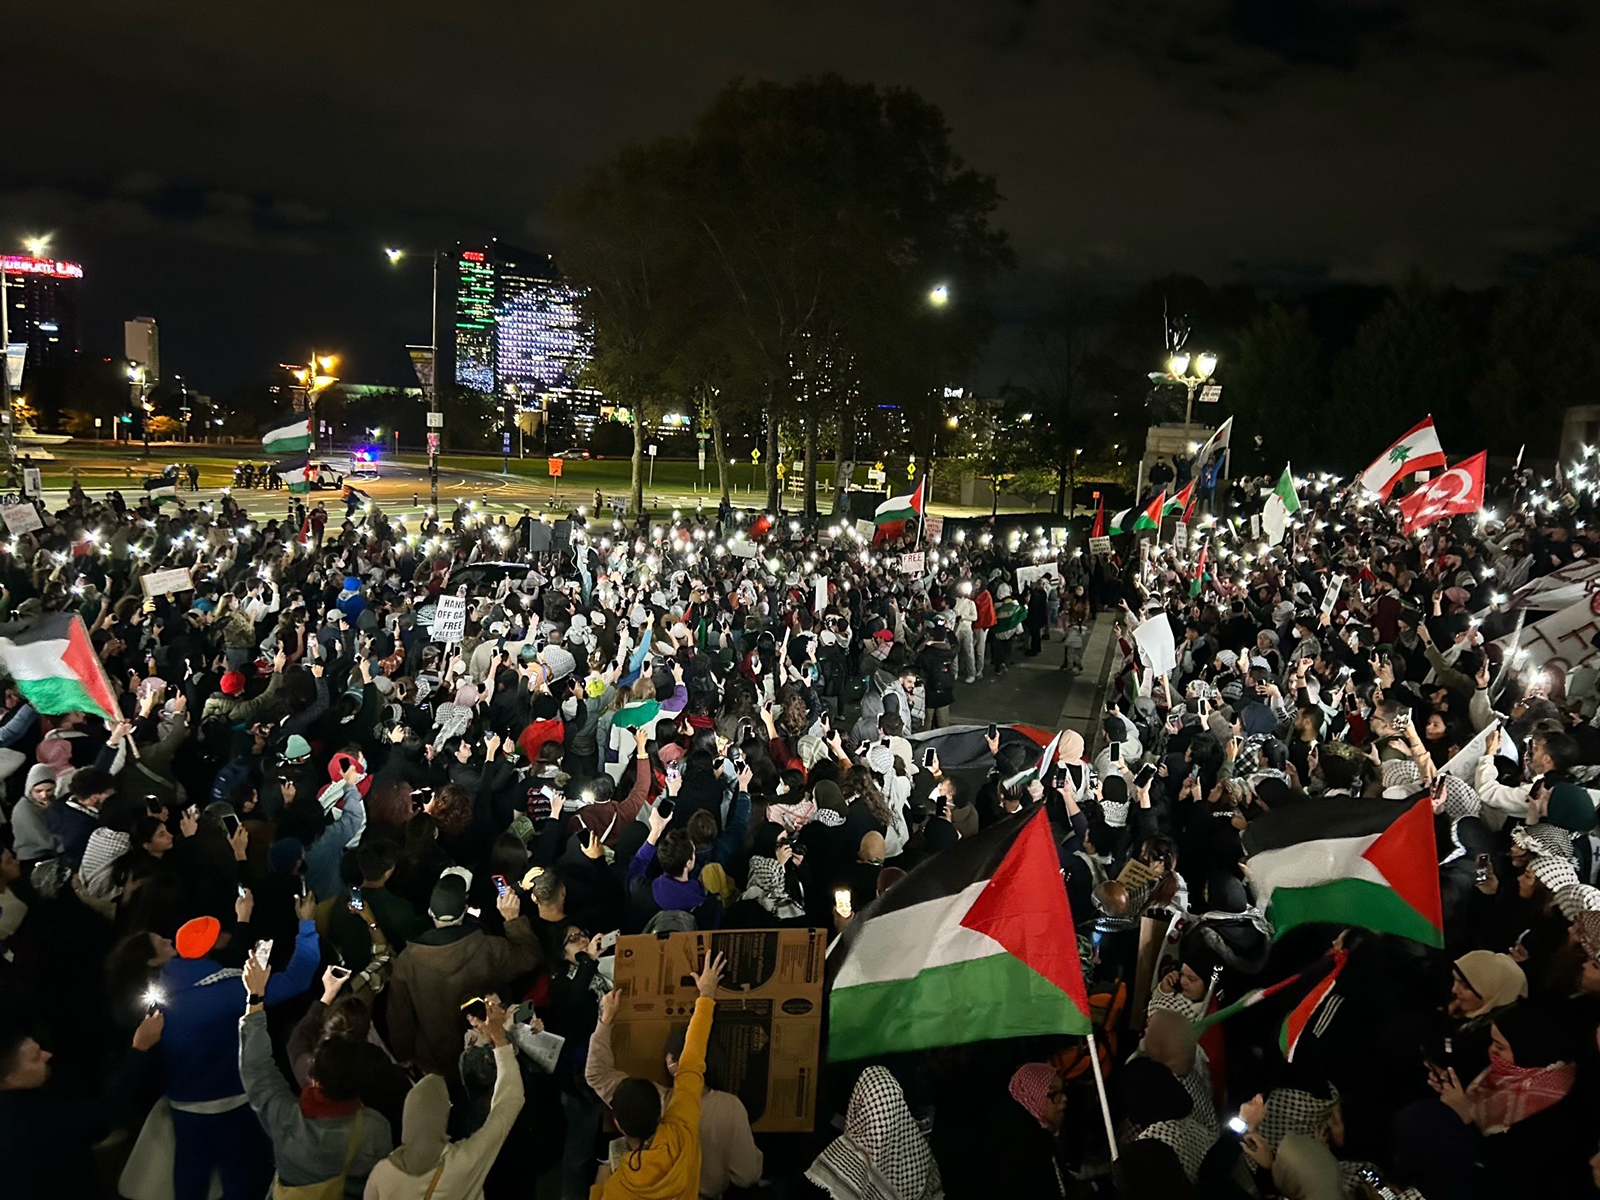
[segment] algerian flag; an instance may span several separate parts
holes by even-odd
[[[151,502],[159,507],[165,504],[177,503],[178,498],[176,486],[171,484],[148,488],[147,495]]]
[[[1436,947],[1443,947],[1442,911],[1431,798],[1424,796],[1408,806],[1394,801],[1341,798],[1336,804],[1304,804],[1279,807],[1251,822],[1244,835],[1249,873],[1259,902],[1278,935],[1301,924],[1322,923],[1349,925],[1400,935]]]
[[[875,525],[880,526],[893,522],[903,522],[923,515],[925,477],[909,495],[892,496],[878,506],[875,512]]]
[[[1277,545],[1282,542],[1287,526],[1288,516],[1299,511],[1301,507],[1290,468],[1287,464],[1273,492],[1268,498],[1261,515],[1262,525],[1268,536],[1270,544]]]
[[[119,711],[101,661],[93,648],[83,621],[77,615],[58,613],[42,618],[32,629],[15,639],[0,638],[0,658],[25,700],[39,712],[49,714],[80,712],[95,714],[109,720]]]
[[[1092,1028],[1072,917],[1045,811],[1042,805],[1027,816],[1004,820],[926,860],[854,918],[829,956],[829,1059],[840,1061],[1003,1038],[1086,1033]]]
[[[275,418],[263,428],[262,445],[265,452],[273,455],[305,452],[310,448],[312,431],[310,413]]]

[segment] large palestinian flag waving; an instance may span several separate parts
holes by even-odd
[[[1272,925],[1280,933],[1304,923],[1330,922],[1397,934],[1437,947],[1442,947],[1442,910],[1431,800],[1426,796],[1412,803],[1378,800],[1308,800],[1278,808],[1252,822],[1244,836],[1251,881]]]
[[[856,916],[829,956],[829,1058],[837,1061],[1014,1036],[1087,1033],[1090,1025],[1073,921],[1045,811],[1042,806],[1025,818],[1002,822],[930,859]]]
[[[46,617],[17,639],[0,638],[0,658],[22,696],[40,713],[57,714],[81,711],[110,719],[118,710],[108,679],[81,618],[74,614],[56,613]]]

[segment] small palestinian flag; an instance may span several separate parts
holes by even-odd
[[[118,710],[107,677],[81,618],[74,614],[57,613],[43,618],[29,631],[14,639],[0,637],[0,659],[23,698],[42,714],[85,712],[111,719]]]
[[[1189,593],[1191,599],[1199,596],[1203,588],[1206,577],[1207,555],[1207,544],[1202,542],[1194,567]]]
[[[314,472],[308,463],[283,469],[280,473],[290,494],[305,494],[310,492]]]
[[[158,507],[179,502],[175,484],[168,484],[147,489],[147,496],[151,503]]]
[[[270,455],[303,453],[310,449],[312,438],[311,416],[307,413],[274,418],[271,423],[263,427],[262,444],[264,452]]]
[[[927,860],[853,919],[829,958],[829,1059],[836,1061],[1011,1037],[1090,1032],[1089,1007],[1078,954],[1073,920],[1045,810],[1041,807],[1025,818],[1003,821]]]
[[[1195,480],[1191,479],[1172,499],[1166,501],[1161,513],[1162,517],[1177,514],[1186,519],[1186,515],[1193,502],[1192,498],[1195,486]]]
[[[1308,993],[1286,1018],[1280,1031],[1279,1045],[1287,1061],[1293,1062],[1295,1050],[1303,1034],[1311,1027],[1319,1009],[1330,996],[1347,960],[1347,953],[1341,950],[1334,952],[1332,969]],[[1327,1009],[1317,1021],[1319,1028],[1331,1019],[1338,1004],[1336,1000],[1327,1005]]]
[[[924,511],[924,480],[919,482],[915,490],[908,495],[892,496],[879,505],[875,512],[875,523],[881,525],[891,521],[906,521],[915,516],[921,516]]]
[[[1408,805],[1386,800],[1340,799],[1337,804],[1306,802],[1278,808],[1252,822],[1244,836],[1250,875],[1259,901],[1278,934],[1303,924],[1326,922],[1397,934],[1436,947],[1442,947],[1442,909],[1431,799],[1426,796]]]
[[[1162,514],[1165,510],[1165,489],[1135,520],[1132,527],[1135,532],[1148,529],[1159,531]]]

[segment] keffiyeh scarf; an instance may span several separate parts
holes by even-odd
[[[850,1098],[844,1134],[828,1145],[808,1169],[806,1177],[836,1200],[941,1200],[943,1193],[939,1170],[920,1128],[909,1112],[900,1085],[885,1068],[875,1066],[865,1069]]]

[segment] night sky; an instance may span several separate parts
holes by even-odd
[[[1517,277],[1562,254],[1595,251],[1600,203],[1592,141],[1599,18],[1590,0],[1298,3],[1293,0],[1073,3],[841,0],[546,4],[512,1],[252,4],[20,0],[6,9],[3,58],[9,134],[0,162],[0,237],[9,251],[29,232],[53,232],[52,253],[84,263],[84,351],[120,355],[122,318],[153,314],[161,325],[163,367],[218,395],[313,347],[344,351],[347,380],[409,383],[403,343],[427,340],[426,263],[392,272],[380,252],[385,242],[423,249],[490,235],[541,249],[550,192],[630,140],[684,131],[721,85],[735,77],[789,80],[832,70],[850,79],[911,86],[946,112],[959,153],[998,178],[1020,267],[995,298],[1003,321],[1016,326],[1066,295],[1107,298],[1169,271],[1292,291],[1327,281],[1392,282],[1414,264],[1443,281],[1473,288]],[[1004,351],[990,355],[988,387],[1007,369]]]

